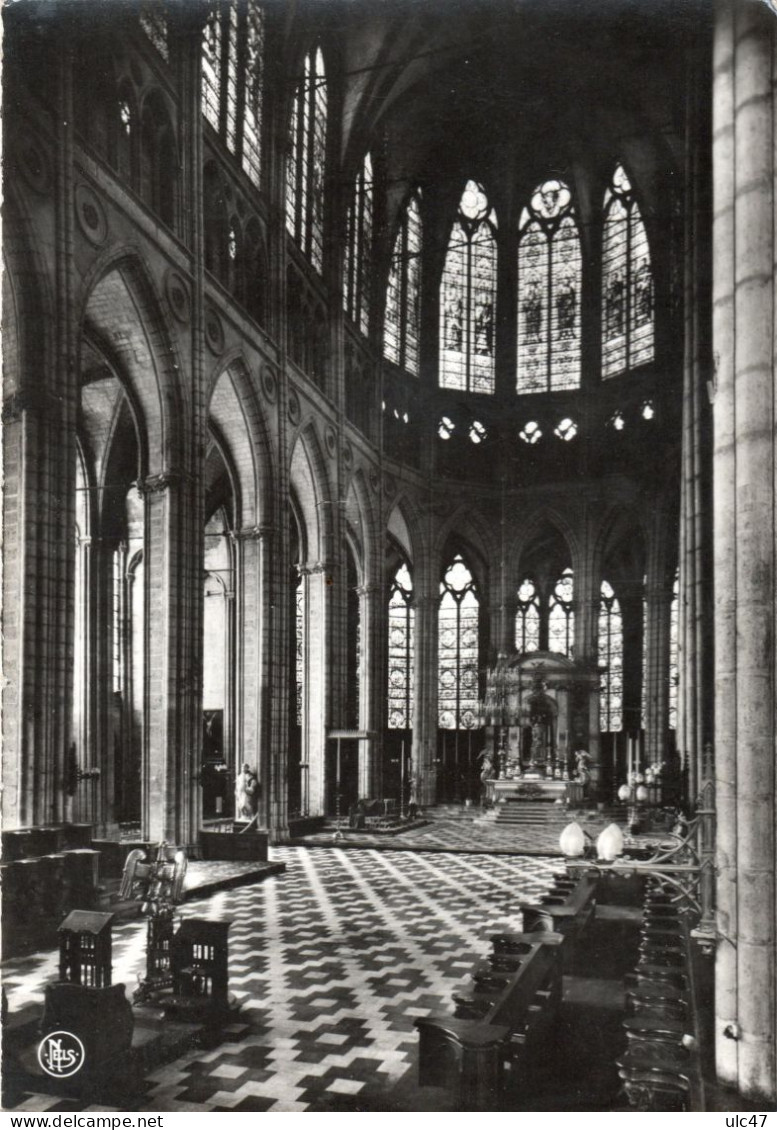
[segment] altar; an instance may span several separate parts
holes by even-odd
[[[496,803],[506,803],[508,799],[513,799],[554,802],[568,800],[568,786],[575,786],[576,782],[552,779],[536,778],[526,776],[512,779],[492,779],[487,782],[488,790]]]
[[[599,668],[576,663],[568,657],[553,652],[534,652],[501,657],[487,675],[485,696],[479,707],[486,738],[481,775],[486,800],[504,804],[509,798],[551,802],[564,799],[574,803],[581,799],[592,773],[593,751],[598,749],[598,729],[594,737],[591,727],[598,724]]]

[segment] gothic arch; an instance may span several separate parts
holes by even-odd
[[[252,383],[250,371],[241,353],[231,358],[218,370],[210,389],[209,413],[227,444],[234,464],[239,490],[235,495],[241,499],[241,513],[234,518],[238,527],[270,525],[273,515],[273,473],[270,444],[265,420]]]
[[[573,571],[577,574],[582,567],[583,561],[580,539],[567,521],[557,509],[547,506],[541,506],[530,513],[524,521],[519,521],[518,530],[507,553],[506,568],[508,583],[518,583],[523,560],[526,552],[531,546],[532,542],[542,533],[543,528],[551,530],[562,538],[569,552]]]
[[[345,484],[346,518],[350,510],[358,515],[361,535],[361,545],[363,576],[362,584],[373,577],[380,560],[379,539],[375,512],[371,502],[370,494],[361,469],[358,469]]]
[[[3,278],[3,397],[5,402],[15,395],[32,396],[41,391],[41,375],[54,375],[55,367],[47,363],[53,344],[47,328],[55,324],[54,306],[49,277],[33,223],[19,193],[13,185],[7,185],[4,205]],[[10,313],[12,320],[8,329],[6,321]]]
[[[436,558],[443,556],[448,541],[462,539],[468,543],[480,557],[487,574],[493,576],[493,570],[488,568],[488,562],[500,561],[501,551],[491,526],[480,513],[473,512],[471,507],[461,504],[441,525],[434,540],[433,553]],[[478,579],[483,584],[484,577]]]
[[[333,554],[333,532],[330,508],[332,504],[331,489],[326,469],[326,465],[314,424],[309,422],[300,429],[293,445],[290,463],[290,483],[295,495],[307,543],[308,563],[331,561]]]
[[[148,475],[184,468],[186,459],[184,403],[186,396],[177,344],[147,265],[137,250],[125,245],[97,260],[85,279],[81,294],[79,324],[84,332],[98,341],[116,368],[124,377],[142,413],[147,441],[148,466],[143,469]]]

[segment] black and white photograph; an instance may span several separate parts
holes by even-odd
[[[488,1113],[490,1118],[596,1113],[718,1113],[713,1124],[766,1130],[777,1105],[777,167],[777,4],[769,0],[4,0],[2,8],[2,1108],[6,1124],[183,1129],[182,1115]]]

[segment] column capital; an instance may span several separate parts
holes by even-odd
[[[152,494],[158,494],[187,481],[191,481],[191,475],[177,468],[169,468],[157,474],[151,475],[142,480],[137,480],[135,485],[142,497]]]
[[[274,532],[274,528],[272,525],[261,524],[253,526],[239,529],[231,531],[232,538],[237,541],[257,541],[268,540]]]
[[[322,575],[331,574],[333,570],[332,564],[325,561],[319,561],[299,566],[300,573],[310,576],[313,575]]]
[[[356,586],[355,589],[356,593],[360,596],[369,596],[375,594],[379,594],[382,590],[382,585],[375,583],[367,583],[365,584]]]

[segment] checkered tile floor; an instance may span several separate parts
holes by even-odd
[[[216,1050],[192,1052],[148,1075],[140,1111],[339,1111],[380,1110],[381,1097],[407,1071],[417,1046],[414,1018],[450,1006],[452,992],[462,984],[473,961],[488,949],[488,935],[497,930],[520,928],[519,901],[542,894],[559,864],[558,859],[459,854],[416,855],[407,851],[284,848],[273,849],[272,858],[286,863],[286,873],[257,885],[223,892],[186,904],[186,914],[230,920],[230,989],[242,1005],[240,1015]],[[55,955],[38,954],[6,963],[2,972],[11,1010],[42,1001],[44,984],[55,975]],[[143,964],[145,922],[121,922],[114,932],[114,978],[132,989]],[[39,1111],[97,1109],[31,1093],[15,1105],[17,1110]]]
[[[341,831],[343,846],[351,844],[382,849],[392,846],[419,851],[454,851],[459,852],[513,854],[520,853],[554,855],[561,859],[558,829],[537,828],[525,829],[512,826],[498,826],[494,824],[477,824],[473,816],[469,819],[435,819],[423,826],[390,834],[370,834],[369,830],[356,831],[343,827]],[[305,836],[300,842],[311,845],[333,844],[333,831],[328,829]]]

